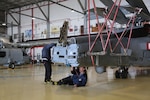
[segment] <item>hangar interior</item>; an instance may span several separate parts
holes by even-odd
[[[0,100],[25,100],[29,99],[34,100],[49,100],[47,99],[56,100],[62,99],[71,100],[79,99],[88,100],[100,100],[98,99],[113,100],[117,99],[124,100],[149,100],[150,88],[148,85],[150,84],[150,77],[149,79],[150,71],[150,64],[146,62],[150,61],[150,38],[149,40],[150,32],[149,26],[150,22],[150,7],[149,0],[136,0],[136,2],[133,0],[0,0],[0,48],[8,52],[8,57],[5,58],[6,61],[2,58],[0,58],[1,62],[5,62],[11,59],[18,59],[17,64],[20,66],[15,66],[15,69],[11,69],[7,65],[1,64],[0,69]],[[147,25],[146,32],[149,34],[143,39],[147,42],[141,42],[138,47],[136,44],[134,47],[134,43],[142,41],[142,37],[137,41],[131,40],[134,51],[140,51],[135,53],[141,54],[138,58],[138,64],[144,65],[147,67],[135,66],[137,73],[137,77],[131,77],[130,75],[128,79],[115,79],[114,73],[119,68],[115,67],[115,68],[108,67],[104,73],[100,74],[96,73],[95,67],[88,67],[87,71],[88,73],[88,84],[84,87],[78,88],[71,86],[57,86],[49,84],[44,84],[43,80],[45,70],[42,61],[42,49],[45,44],[53,43],[57,43],[61,33],[61,28],[64,22],[64,21],[68,21],[67,37],[77,37],[86,36],[99,33],[99,24],[101,28],[105,22],[107,27],[105,29],[115,33],[113,29],[118,33],[127,27],[128,29],[132,28],[132,25],[128,27],[128,21],[135,15],[133,14],[137,14],[136,19],[131,19],[131,21],[135,20],[134,25],[137,28],[142,26]],[[62,65],[53,65],[52,78],[53,80],[57,81],[62,78],[67,76],[70,72],[70,68]],[[108,19],[102,15],[109,15],[109,11],[113,13]],[[111,8],[114,4],[116,11]],[[135,50],[141,48],[144,52],[137,50]],[[29,64],[21,64],[26,62]],[[144,58],[141,57],[141,55],[144,55]],[[14,67],[12,63],[11,65],[12,68]],[[3,52],[0,55],[3,56]],[[118,16],[116,18],[113,16]],[[108,61],[103,61],[106,63]],[[22,50],[23,52],[19,51]]]

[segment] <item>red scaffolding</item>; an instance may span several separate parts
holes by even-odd
[[[120,37],[116,32],[115,33],[114,27],[120,6],[122,0],[115,0],[114,3],[111,8],[107,13],[105,12],[104,11],[104,16],[103,16],[105,20],[101,27],[100,26],[99,20],[96,7],[95,0],[92,0],[93,1],[91,2],[90,2],[91,0],[89,0],[88,1],[88,28],[89,44],[89,53],[91,54],[96,42],[98,41],[98,38],[100,38],[100,41],[102,46],[102,50],[99,54],[99,55],[103,55],[106,54],[106,50],[109,45],[111,53],[114,53],[115,50],[119,43],[124,50],[125,55],[126,54],[129,47],[132,33],[132,28],[133,30],[135,20],[136,18],[136,14],[139,14],[141,11],[141,9],[136,9],[134,13],[133,12],[133,16],[130,17],[128,23],[126,23],[126,26],[121,33]],[[90,26],[91,26],[90,23],[90,9],[91,9],[90,7],[91,3],[93,4],[94,9],[94,13],[96,17],[96,19],[98,26],[98,30],[99,30],[93,43],[91,43],[91,38],[90,31],[91,33]],[[128,40],[126,46],[123,45],[122,41],[121,41],[123,37],[125,34],[125,33],[129,27],[130,25],[130,30],[129,30],[130,32],[128,38]],[[110,37],[112,33],[116,35],[115,36],[117,39],[118,40],[114,47],[112,47],[110,39]],[[109,19],[112,13],[113,9],[115,9],[115,15],[114,13],[113,18],[111,22]],[[104,41],[103,35],[104,37],[103,30],[104,32],[104,27],[106,27],[106,32],[105,37],[107,35],[106,39]],[[93,56],[92,55],[94,55],[94,54],[91,55],[91,61],[92,59],[93,66],[95,66]],[[107,23],[111,24],[110,25],[110,26],[109,30],[108,27]]]

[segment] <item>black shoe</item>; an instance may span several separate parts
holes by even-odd
[[[62,85],[62,82],[60,81],[57,82],[58,85]]]
[[[59,84],[55,81],[51,81],[52,85],[57,85]]]
[[[46,83],[50,83],[52,81],[50,80],[46,80],[45,78],[44,82]]]

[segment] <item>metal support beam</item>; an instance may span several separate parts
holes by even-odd
[[[46,19],[47,21],[48,19],[48,18],[44,12],[39,5],[37,1],[36,4],[39,9]],[[35,0],[35,1],[36,1],[37,0]],[[49,4],[48,3],[48,5],[49,5]]]
[[[12,40],[14,39],[13,30],[13,22],[11,22],[11,36]],[[14,41],[10,41],[12,42]]]
[[[5,13],[5,22],[6,24],[8,20],[7,16],[8,14],[6,10]],[[7,28],[5,28],[5,33],[7,33]]]
[[[19,42],[21,42],[21,36],[22,38],[21,33],[21,14],[19,14],[19,18],[18,29],[18,34],[19,38],[18,36],[19,40],[18,38]],[[21,8],[19,8],[19,12],[21,12]]]
[[[48,13],[47,26],[47,33],[46,38],[50,38],[50,9],[49,0],[48,2]]]
[[[81,0],[78,0],[78,2],[83,12],[85,11],[85,10],[81,2]],[[84,1],[86,2],[87,0]]]
[[[33,18],[31,17],[33,17],[40,20],[47,21],[47,20],[37,17],[25,14],[18,12],[12,11],[10,11],[8,12],[20,14],[25,16]]]
[[[87,20],[88,22],[87,17],[87,0],[85,0],[85,4],[84,13],[84,34],[87,33]]]
[[[17,24],[18,26],[19,24],[19,23],[16,19],[12,14],[8,12],[8,13]]]
[[[52,1],[54,0],[48,0],[51,2],[58,5],[63,7],[74,11],[81,14],[85,14],[84,13],[74,9],[67,6],[63,5],[58,2]]]
[[[32,20],[31,25],[32,23],[32,41],[34,38],[34,19],[33,19]],[[31,12],[32,18],[33,18],[34,13],[34,11],[32,7]]]

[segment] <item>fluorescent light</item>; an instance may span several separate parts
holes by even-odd
[[[32,19],[34,20],[36,18],[33,17]]]
[[[6,26],[6,23],[2,23],[3,26]]]
[[[71,10],[71,12],[76,12],[73,10]]]

